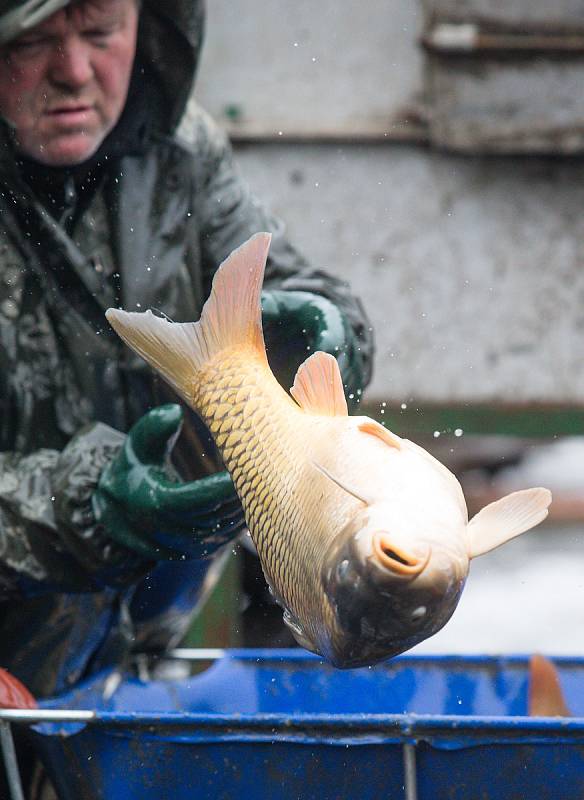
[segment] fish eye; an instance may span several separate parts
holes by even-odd
[[[343,580],[347,574],[349,570],[350,565],[348,559],[343,559],[337,566],[337,577],[339,580]]]
[[[427,608],[424,606],[420,606],[418,607],[412,611],[411,616],[412,620],[416,620],[420,619],[425,616],[427,612]]]

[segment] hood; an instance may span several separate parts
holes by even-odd
[[[158,0],[144,0],[140,18],[137,59],[143,64],[148,74],[154,75],[163,98],[164,112],[155,127],[163,133],[173,133],[181,120],[193,85],[202,43],[204,24],[204,0],[165,0],[163,4]],[[69,4],[69,0],[0,0],[0,44],[5,43],[35,26],[59,9]]]
[[[204,30],[204,0],[167,0],[163,3],[158,0],[145,0],[141,14],[138,42],[138,56],[146,65],[150,67],[158,78],[169,114],[161,127],[167,133],[173,133],[178,126],[183,115],[193,86],[201,50]]]

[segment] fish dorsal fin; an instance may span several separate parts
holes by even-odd
[[[531,657],[529,664],[528,709],[528,716],[538,716],[553,717],[558,716],[567,717],[571,716],[564,697],[560,683],[558,671],[552,661],[542,656],[538,654]]]
[[[262,333],[260,296],[271,234],[259,232],[230,254],[215,273],[211,294],[204,305],[199,322],[174,323],[156,316],[149,312],[127,312],[117,309],[110,309],[105,313],[108,321],[124,341],[159,372],[178,393],[189,402],[192,384],[196,374],[210,359],[226,348],[250,347],[265,359],[265,350]]]
[[[375,436],[392,448],[401,449],[401,439],[375,420],[365,417],[359,419],[357,427],[361,432]]]
[[[312,462],[315,467],[319,471],[332,482],[344,491],[357,499],[366,505],[369,505],[373,503],[373,498],[368,496],[363,492],[352,487],[343,480],[334,475],[327,469],[316,461],[314,461]]]
[[[342,380],[337,361],[332,355],[319,351],[310,356],[299,368],[296,374],[291,394],[305,412],[325,416],[348,416],[348,410],[343,388]]]
[[[546,518],[551,500],[551,492],[544,488],[533,488],[512,493],[486,506],[471,519],[467,527],[469,542],[469,557],[473,558],[486,553],[535,526]]]

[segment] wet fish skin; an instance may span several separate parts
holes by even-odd
[[[202,370],[191,401],[208,425],[235,484],[268,583],[285,612],[284,619],[301,645],[323,656],[337,667],[348,668],[374,663],[404,651],[441,628],[454,611],[464,583],[468,560],[461,546],[453,573],[450,560],[432,581],[409,586],[407,577],[376,568],[359,554],[354,536],[366,527],[370,514],[361,501],[335,486],[314,468],[307,473],[307,451],[314,460],[325,461],[332,426],[353,426],[360,418],[307,417],[275,381],[266,381],[265,364],[252,353],[230,355]],[[378,452],[389,447],[372,436],[354,431],[337,432],[337,438],[345,438],[349,450],[361,446],[361,460],[374,462]],[[337,568],[347,557],[360,579],[346,582],[344,594],[337,580],[326,577],[339,574]],[[412,611],[423,607],[436,610],[412,620]]]
[[[268,583],[276,599],[287,611],[286,620],[298,638],[305,638],[305,646],[322,653],[322,630],[334,628],[334,615],[321,591],[311,591],[320,584],[319,569],[330,542],[328,515],[322,507],[323,488],[319,485],[322,479],[315,469],[311,487],[305,487],[306,457],[306,441],[315,436],[297,407],[276,382],[266,381],[265,366],[249,352],[243,360],[239,354],[225,359],[202,372],[193,396],[193,404],[209,427],[233,480],[244,509],[245,517]],[[340,503],[350,509],[360,504],[348,495]],[[352,512],[337,508],[336,515],[342,518]]]
[[[234,481],[268,583],[284,611],[284,619],[300,643],[342,668],[372,664],[403,651],[438,631],[452,615],[464,586],[470,560],[533,526],[545,517],[551,497],[545,488],[517,492],[485,508],[469,522],[463,494],[457,479],[424,449],[396,436],[368,417],[349,417],[336,359],[323,353],[314,354],[300,367],[290,397],[279,385],[268,367],[261,329],[260,292],[270,236],[258,234],[233,253],[219,269],[199,323],[174,324],[148,313],[128,313],[109,309],[107,318],[125,341],[152,364],[207,423]]]

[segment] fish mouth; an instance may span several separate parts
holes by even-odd
[[[394,574],[411,577],[418,575],[424,570],[430,560],[431,552],[429,546],[427,550],[422,556],[406,551],[403,547],[397,546],[386,532],[381,531],[374,534],[372,540],[372,545],[373,553],[380,565]]]

